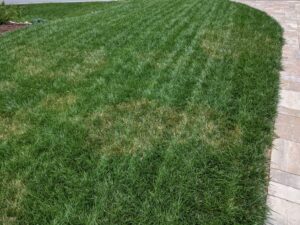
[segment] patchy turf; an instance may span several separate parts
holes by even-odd
[[[105,5],[106,9],[85,14],[77,8],[76,14],[7,34],[0,38],[0,178],[0,219],[3,224],[187,224],[208,224],[212,225],[229,224],[263,224],[266,213],[265,195],[266,181],[266,152],[272,141],[272,133],[278,95],[282,32],[278,24],[265,14],[238,4],[216,0],[207,1],[193,0],[135,0]]]

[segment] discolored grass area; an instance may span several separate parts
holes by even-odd
[[[207,225],[234,224],[264,224],[266,213],[265,195],[267,168],[266,153],[272,142],[272,133],[277,101],[282,40],[282,30],[276,22],[263,13],[229,1],[173,0],[134,0],[108,4],[106,8],[87,13],[79,10],[44,24],[31,26],[26,29],[7,34],[0,38],[0,178],[0,219],[3,224],[165,224],[203,224]]]

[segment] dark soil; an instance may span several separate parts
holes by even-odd
[[[1,24],[0,27],[0,35],[6,32],[14,31],[25,27],[29,25],[25,24],[19,24],[8,23],[4,24]]]

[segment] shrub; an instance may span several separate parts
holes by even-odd
[[[19,7],[13,6],[7,6],[2,3],[0,6],[0,24],[6,23],[7,22],[13,19],[14,19],[18,18],[20,14],[20,10]]]

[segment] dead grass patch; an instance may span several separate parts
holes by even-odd
[[[24,123],[13,118],[9,118],[1,116],[0,117],[0,140],[5,140],[9,138],[9,137],[21,135],[25,133],[27,129],[27,125]]]
[[[4,199],[4,202],[2,202],[3,206],[4,206],[1,217],[0,221],[1,221],[3,225],[9,225],[16,224],[16,222],[17,216],[21,209],[21,203],[26,192],[26,188],[24,184],[21,180],[17,179],[12,180],[8,182],[9,183],[4,184],[4,180],[2,185],[6,185],[10,188],[6,190],[10,193],[7,193],[8,198]]]
[[[89,135],[91,141],[97,144],[101,150],[101,152],[108,153],[134,153],[151,148],[155,142],[159,140],[163,137],[167,138],[167,136],[176,134],[178,132],[177,128],[183,118],[182,114],[174,112],[173,108],[164,106],[160,106],[154,101],[142,99],[142,100],[121,103],[115,106],[110,106],[96,112],[91,115],[87,122],[88,126],[90,126]]]
[[[63,51],[51,52],[47,52],[46,50],[38,49],[33,48],[20,49],[19,55],[15,55],[20,59],[17,62],[16,67],[20,70],[24,71],[24,74],[21,76],[38,76],[50,78],[65,77],[69,79],[74,82],[81,79],[85,76],[97,70],[107,63],[104,49],[99,49],[91,51],[80,51],[77,49],[71,49]],[[53,60],[49,61],[47,57],[51,57]],[[64,61],[64,66],[60,66],[62,61]]]
[[[226,42],[225,44],[227,33],[230,31],[224,31],[221,36],[220,33],[216,31],[207,31],[203,36],[200,46],[200,47],[204,52],[207,55],[215,59],[222,59],[226,56],[224,53],[225,50],[227,46],[226,47]]]
[[[177,143],[187,141],[189,136],[193,133],[197,132],[199,140],[215,147],[222,146],[226,140],[226,137],[231,138],[240,138],[233,136],[239,132],[235,131],[224,133],[221,125],[214,123],[210,116],[209,110],[198,107],[194,107],[188,111],[183,111],[171,106],[162,106],[157,102],[144,99],[128,102],[124,102],[114,106],[109,106],[93,113],[87,118],[85,123],[89,132],[89,140],[92,144],[97,146],[98,151],[107,154],[132,154],[149,150],[156,144],[167,142],[172,138]]]
[[[65,110],[75,104],[77,99],[77,96],[73,94],[68,94],[63,96],[53,95],[49,95],[47,96],[41,101],[40,106],[46,109],[51,110],[57,111],[61,111]]]
[[[10,81],[1,81],[0,84],[0,90],[3,92],[14,90],[16,89],[18,85],[17,84],[16,82]]]

